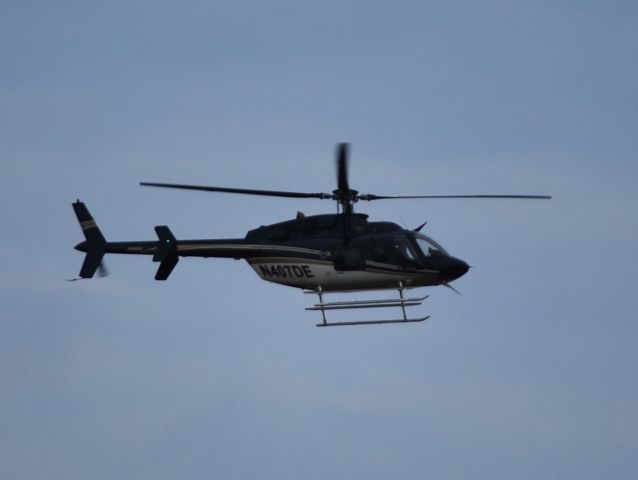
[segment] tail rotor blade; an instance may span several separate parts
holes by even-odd
[[[101,278],[105,277],[109,275],[109,271],[106,266],[104,262],[100,262],[100,263],[97,270],[97,276]]]

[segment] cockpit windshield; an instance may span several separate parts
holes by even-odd
[[[448,255],[447,251],[443,247],[433,240],[418,232],[415,236],[416,243],[424,255],[427,257],[438,254]]]

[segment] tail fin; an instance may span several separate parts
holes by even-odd
[[[92,278],[100,266],[103,257],[106,251],[106,246],[107,242],[96,224],[84,203],[78,200],[72,205],[84,234],[86,241],[77,245],[76,249],[86,252],[86,256],[79,274],[81,278]]]

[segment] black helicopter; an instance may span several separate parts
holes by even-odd
[[[331,193],[313,193],[215,187],[166,183],[140,182],[143,186],[279,197],[329,199],[338,202],[336,214],[305,216],[299,212],[295,219],[257,228],[248,232],[244,238],[191,240],[177,240],[167,226],[155,226],[158,241],[107,242],[84,204],[79,200],[72,204],[86,239],[74,248],[87,254],[80,271],[79,278],[92,278],[97,271],[103,271],[102,260],[105,253],[149,255],[160,264],[154,279],[166,280],[181,257],[209,257],[245,259],[263,280],[298,288],[319,295],[319,302],[306,309],[321,311],[323,321],[316,326],[334,326],[391,323],[421,322],[430,317],[408,318],[404,307],[419,305],[427,296],[406,298],[403,293],[405,289],[428,286],[443,285],[453,289],[449,283],[465,274],[470,269],[466,262],[450,255],[441,245],[420,232],[422,225],[414,230],[407,230],[392,222],[369,222],[366,214],[353,212],[355,202],[391,199],[474,198],[525,199],[548,199],[552,197],[540,195],[437,195],[391,196],[359,193],[349,187],[347,171],[349,144],[340,142],[337,147],[337,188]],[[401,319],[328,322],[325,315],[328,310],[401,307],[403,314]],[[399,298],[355,301],[325,302],[323,296],[327,292],[352,292],[385,289],[398,289]]]

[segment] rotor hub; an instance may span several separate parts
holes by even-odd
[[[354,203],[359,200],[358,192],[357,190],[349,189],[345,191],[338,189],[333,190],[333,199],[338,201],[342,203],[346,202],[350,202]]]

